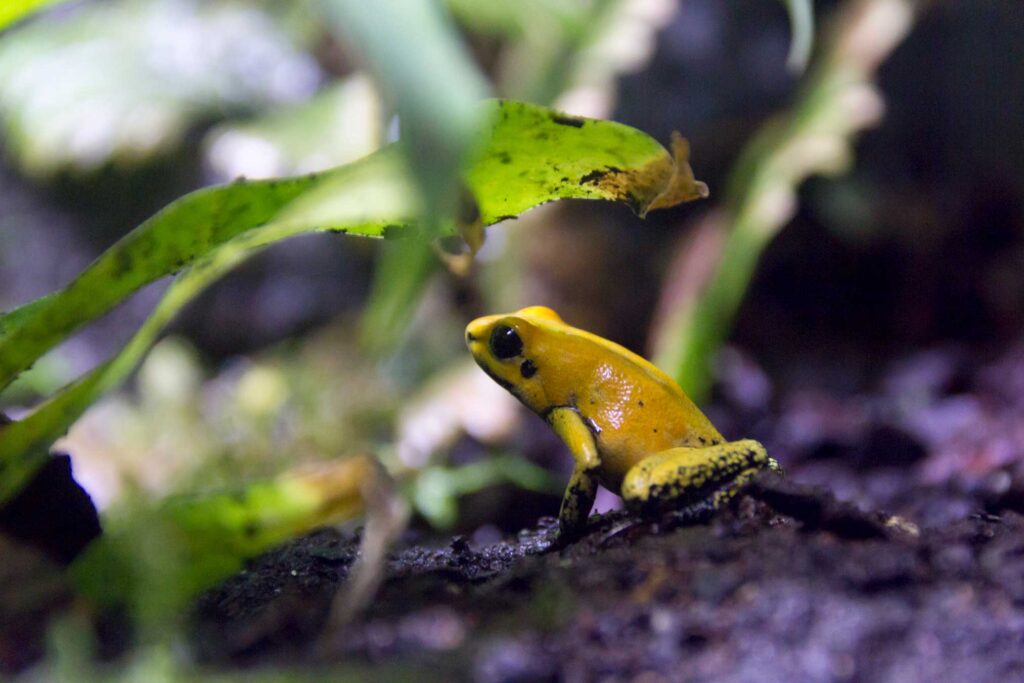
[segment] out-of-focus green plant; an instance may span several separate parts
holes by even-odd
[[[787,65],[792,72],[802,73],[806,68],[811,56],[814,38],[814,10],[812,0],[779,0],[784,3],[789,14],[791,33],[790,47],[787,59]]]
[[[382,122],[382,104],[374,86],[366,74],[357,73],[326,85],[309,100],[298,105],[273,109],[264,115],[217,125],[206,137],[205,144],[208,163],[219,178],[225,181],[239,177],[258,178],[301,174],[325,170],[337,165],[354,161],[375,151],[383,139]]]
[[[707,395],[711,380],[710,366],[713,354],[724,341],[764,248],[787,222],[795,210],[797,188],[812,174],[840,174],[850,167],[853,157],[852,144],[856,133],[880,119],[884,104],[872,81],[876,68],[905,36],[912,25],[918,3],[913,0],[850,0],[840,11],[829,34],[825,37],[818,63],[791,110],[767,123],[742,152],[726,190],[724,211],[707,227],[715,236],[717,254],[702,252],[701,259],[715,261],[706,279],[692,279],[683,288],[667,286],[662,304],[663,316],[655,331],[655,362],[673,376],[698,400]]]
[[[86,173],[110,163],[130,167],[176,147],[195,123],[218,115],[247,113],[303,101],[312,95],[324,77],[318,64],[267,13],[249,4],[219,0],[197,3],[174,0],[119,0],[86,4],[67,15],[18,27],[0,38],[0,121],[7,151],[26,173],[45,177],[67,168]]]
[[[72,564],[71,573],[78,591],[100,607],[132,606],[132,613],[144,622],[158,625],[178,615],[182,606],[200,592],[242,568],[245,561],[286,540],[318,527],[348,520],[364,512],[370,488],[387,486],[374,457],[359,455],[280,475],[274,479],[254,482],[235,491],[201,496],[175,496],[153,505],[141,500],[120,507],[122,515],[107,516],[105,534],[94,542]]]
[[[323,0],[336,32],[356,47],[398,115],[401,133],[423,204],[421,228],[433,237],[439,234],[440,226],[456,217],[460,199],[459,172],[478,141],[478,132],[484,124],[477,102],[489,93],[489,86],[468,55],[440,4],[431,0],[395,0],[383,3],[368,3],[357,0]],[[366,348],[379,352],[394,350],[430,274],[436,269],[437,259],[426,241],[406,241],[381,250],[370,299],[363,321],[363,338]]]
[[[4,4],[0,6],[0,30],[46,7],[67,0],[5,0]]]
[[[153,313],[119,354],[59,392],[25,418],[0,429],[0,502],[16,492],[43,460],[49,445],[100,395],[121,381],[137,364],[169,319],[201,290],[261,247],[300,233],[326,230],[375,238],[401,232],[422,215],[422,203],[403,162],[402,146],[395,144],[359,161],[323,174],[281,180],[247,181],[198,191],[176,201],[116,243],[65,288],[0,316],[0,388],[5,387],[23,370],[82,325],[99,316],[145,284],[181,271]],[[480,225],[489,225],[544,202],[567,197],[624,201],[640,214],[706,195],[706,188],[694,178],[686,157],[688,151],[683,140],[676,139],[672,155],[646,134],[618,123],[575,118],[526,103],[492,101],[481,108],[490,130],[462,177],[478,208]]]
[[[559,495],[565,486],[546,470],[515,455],[498,455],[458,467],[429,467],[420,472],[414,479],[412,499],[417,511],[438,529],[449,529],[458,521],[458,498],[503,483],[510,483],[526,490]]]

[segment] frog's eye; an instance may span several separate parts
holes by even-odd
[[[505,325],[501,325],[494,328],[490,338],[490,349],[495,358],[499,360],[506,360],[521,355],[523,348],[522,340],[516,331],[510,327]]]

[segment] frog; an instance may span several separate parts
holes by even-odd
[[[482,370],[534,413],[541,417],[564,443],[574,459],[574,468],[562,499],[557,530],[563,541],[579,537],[584,532],[599,484],[620,495],[627,507],[640,510],[689,509],[713,513],[733,499],[758,473],[768,470],[782,474],[782,468],[759,441],[748,439],[727,441],[672,377],[641,356],[612,341],[565,323],[553,309],[543,306],[530,306],[512,313],[489,315],[472,320],[464,331],[469,352]]]

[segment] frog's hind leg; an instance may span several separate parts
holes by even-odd
[[[704,447],[678,447],[652,454],[632,467],[625,476],[621,489],[622,496],[630,507],[689,507],[693,506],[718,508],[725,504],[759,472],[765,469],[782,472],[778,462],[769,456],[761,444],[753,440],[741,440]]]

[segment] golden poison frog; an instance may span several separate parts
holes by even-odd
[[[563,498],[559,519],[561,535],[571,537],[582,531],[595,497],[598,483],[621,494],[627,505],[638,507],[665,505],[721,507],[761,469],[782,470],[759,442],[752,440],[727,441],[673,380],[647,360],[610,341],[567,324],[550,308],[534,306],[513,313],[477,318],[466,327],[466,341],[476,362],[487,374],[548,423],[569,448],[576,464]]]

